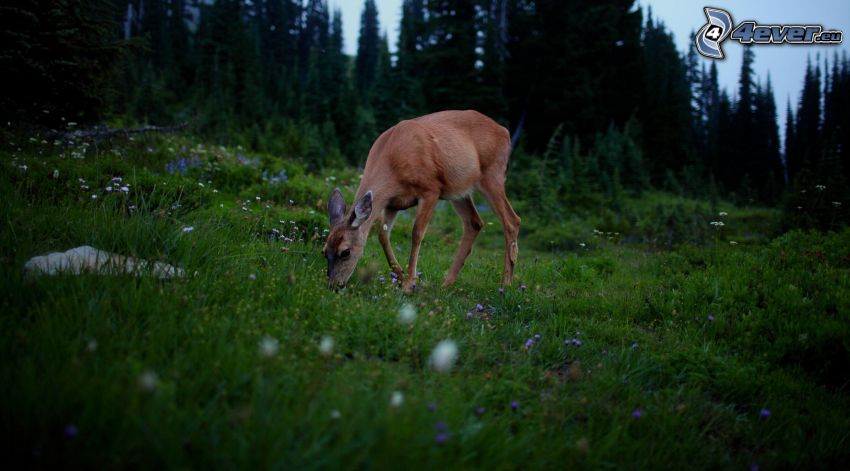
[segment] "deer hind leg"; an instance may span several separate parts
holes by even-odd
[[[412,293],[416,283],[417,263],[421,243],[436,205],[439,198],[439,194],[429,194],[419,198],[417,212],[413,228],[412,237],[412,245],[407,270],[407,275],[402,285],[402,290],[408,294]]]
[[[463,236],[450,269],[443,283],[444,288],[450,286],[456,279],[459,272],[463,266],[466,259],[470,253],[475,240],[483,226],[483,222],[478,214],[471,196],[466,196],[465,198],[452,201],[453,206],[463,222]]]
[[[382,217],[383,223],[379,233],[379,240],[383,249],[391,271],[397,275],[402,280],[404,276],[404,272],[401,266],[397,260],[393,251],[390,241],[390,236],[396,216],[397,216],[398,212],[397,210],[385,209]]]
[[[518,256],[518,236],[521,219],[514,211],[505,195],[504,184],[504,168],[502,171],[485,174],[480,183],[480,189],[484,193],[501,222],[505,238],[505,251],[504,270],[502,280],[502,285],[511,285],[513,272]]]

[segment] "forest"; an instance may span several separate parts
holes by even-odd
[[[373,1],[364,1],[356,58],[344,54],[341,11],[331,11],[326,0],[215,1],[149,0],[102,2],[32,2],[29,7],[4,9],[7,52],[0,60],[20,92],[4,96],[4,121],[61,128],[63,116],[82,125],[109,118],[117,122],[167,124],[188,121],[201,134],[256,150],[299,156],[313,168],[344,164],[361,166],[373,139],[400,120],[443,109],[477,109],[509,128],[518,151],[513,164],[519,170],[542,165],[558,196],[588,192],[639,192],[650,187],[679,191],[684,180],[690,195],[719,195],[738,201],[777,204],[798,181],[823,176],[836,191],[845,187],[850,168],[844,149],[848,149],[848,80],[850,64],[846,55],[811,59],[798,103],[787,102],[787,123],[779,123],[770,77],[755,77],[752,68],[756,51],[748,49],[741,64],[738,90],[720,89],[715,65],[699,59],[694,49],[678,52],[664,22],[631,0],[606,0],[590,6],[577,2],[514,0],[438,1],[404,0],[396,51],[392,54]],[[44,51],[50,60],[35,60],[32,54]],[[41,10],[55,17],[34,21]],[[780,142],[779,126],[784,126],[784,142]]]
[[[744,47],[736,88],[721,87],[716,62],[678,47],[664,19],[636,0],[402,0],[398,38],[388,36],[375,0],[350,0],[361,5],[355,54],[346,54],[342,12],[326,0],[35,0],[0,6],[0,67],[8,83],[0,101],[0,385],[0,428],[12,460],[36,468],[517,469],[838,469],[850,461],[850,275],[850,60],[845,53],[810,54],[798,99],[777,102],[771,78],[753,72],[762,46]],[[473,194],[484,228],[455,285],[439,286],[463,231],[451,205],[439,203],[423,243],[415,292],[403,295],[373,233],[350,283],[338,292],[327,288],[328,201],[336,187],[350,205],[374,139],[399,121],[446,109],[477,109],[509,130],[512,145],[506,194],[522,220],[514,284],[499,286],[504,251],[500,222],[481,194]],[[38,260],[73,251],[109,253],[116,262],[101,269],[38,269]],[[399,214],[392,245],[405,261],[416,209]]]

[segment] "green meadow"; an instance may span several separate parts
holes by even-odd
[[[292,159],[211,145],[189,137],[139,137],[73,146],[34,139],[3,149],[0,176],[0,287],[0,414],[6,460],[36,468],[303,469],[834,469],[846,466],[850,453],[850,232],[781,231],[779,210],[698,200],[658,191],[623,197],[616,211],[608,203],[545,219],[535,209],[535,199],[514,197],[510,181],[507,194],[523,219],[514,285],[499,291],[504,245],[498,220],[476,194],[485,227],[455,286],[440,288],[462,231],[450,204],[441,203],[423,243],[416,293],[405,297],[393,281],[374,233],[350,284],[339,293],[327,289],[322,244],[327,227],[326,198],[339,186],[349,203],[360,179],[357,168],[311,169]],[[185,276],[171,278],[100,274],[31,276],[22,269],[30,257],[83,245],[180,267]],[[400,261],[407,258],[414,209],[400,216],[392,236]],[[449,371],[435,371],[430,357],[437,344],[448,339],[458,350]]]

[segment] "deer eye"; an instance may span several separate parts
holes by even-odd
[[[339,254],[339,257],[343,259],[349,257],[351,252],[351,250],[350,249],[346,249]]]

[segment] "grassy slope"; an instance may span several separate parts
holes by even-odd
[[[497,290],[502,258],[500,229],[492,213],[481,213],[488,225],[454,288],[439,288],[461,230],[448,205],[441,207],[424,243],[418,292],[407,298],[391,285],[377,241],[371,239],[352,286],[337,294],[324,288],[324,263],[314,236],[325,226],[316,198],[338,184],[352,190],[357,179],[352,172],[339,172],[336,181],[289,170],[290,182],[278,186],[247,175],[231,149],[187,150],[209,160],[202,189],[195,174],[178,178],[161,172],[164,162],[184,150],[152,149],[133,143],[81,159],[57,158],[49,146],[4,155],[0,184],[2,315],[0,319],[0,427],[14,453],[34,463],[114,467],[174,467],[397,468],[402,461],[416,468],[730,468],[783,466],[830,467],[849,459],[850,405],[846,391],[850,325],[850,234],[789,234],[768,243],[716,244],[660,252],[633,245],[619,245],[588,232],[580,250],[545,254],[522,246],[516,286],[501,294]],[[195,276],[166,282],[145,278],[87,276],[23,279],[22,264],[33,255],[83,244],[180,265]],[[452,373],[439,375],[428,368],[428,355],[442,338],[458,342],[460,359]],[[114,175],[131,184],[129,194],[81,191],[79,177],[93,188],[103,188]],[[411,217],[401,217],[394,237],[400,256],[406,254]],[[419,316],[410,327],[396,321],[400,306],[414,302]],[[264,358],[257,345],[268,335],[280,341],[276,355]],[[761,213],[730,209],[726,230]],[[327,334],[336,340],[333,356],[321,356],[317,344]],[[139,386],[139,378],[150,371],[159,379],[153,392]],[[292,243],[267,239],[272,227],[296,237]],[[389,399],[395,390],[404,392],[404,405],[394,409]],[[435,443],[443,423],[449,435],[445,444]],[[537,333],[542,337],[528,350],[524,344]],[[653,207],[665,196],[649,195]],[[563,344],[576,336],[582,346]]]

